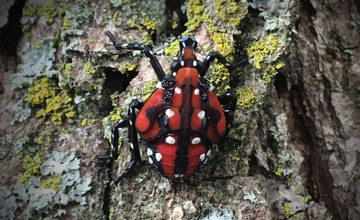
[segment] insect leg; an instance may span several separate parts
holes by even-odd
[[[98,155],[97,158],[97,159],[102,160],[112,160],[112,161],[117,158],[118,154],[118,142],[119,134],[118,130],[119,128],[127,126],[128,124],[129,119],[128,118],[124,118],[117,121],[112,128],[112,136],[111,140],[110,147],[111,156],[102,155]]]
[[[116,41],[115,37],[113,35],[110,31],[107,31],[106,33],[109,38],[112,42],[115,48],[120,51],[120,50],[124,49],[131,50],[139,50],[144,51],[145,55],[149,61],[153,68],[156,74],[160,81],[165,77],[165,73],[160,64],[158,60],[152,51],[149,47],[143,44],[131,43],[122,43],[118,44]]]
[[[237,97],[234,93],[230,92],[227,93],[218,97],[218,99],[221,105],[227,106],[229,108],[224,108],[224,112],[226,117],[226,121],[232,123],[234,116],[234,114],[236,106],[237,101]]]
[[[245,59],[233,64],[231,64],[227,61],[225,57],[218,52],[210,52],[206,57],[203,63],[203,67],[202,68],[199,72],[201,77],[203,77],[206,73],[207,72],[210,65],[216,59],[222,64],[226,66],[230,72],[239,66],[246,63],[247,61],[247,59]]]
[[[128,128],[128,136],[130,148],[131,155],[131,159],[129,164],[125,170],[120,176],[115,179],[114,184],[117,184],[122,179],[132,170],[133,170],[137,162],[141,160],[139,148],[138,144],[137,133],[135,125],[136,116],[135,111],[135,109],[141,109],[145,103],[139,100],[135,99],[134,99],[131,103],[128,110],[128,124],[127,122]],[[114,152],[115,151],[117,151],[118,145],[118,139],[119,137],[117,124],[114,125],[113,132],[112,144]],[[118,156],[118,153],[114,155]]]

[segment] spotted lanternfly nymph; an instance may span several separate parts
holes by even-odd
[[[171,75],[166,75],[154,54],[147,45],[130,43],[117,44],[115,38],[110,32],[106,33],[117,50],[139,50],[144,52],[160,81],[152,95],[145,102],[135,99],[130,104],[127,117],[120,120],[112,127],[112,157],[103,156],[102,158],[118,158],[118,148],[119,128],[128,126],[129,143],[131,154],[131,160],[126,170],[115,180],[115,184],[134,168],[136,163],[141,160],[138,143],[137,134],[138,132],[147,145],[146,157],[158,173],[172,180],[179,180],[188,178],[196,172],[211,154],[212,145],[217,143],[226,136],[229,130],[228,125],[233,119],[237,98],[233,93],[228,93],[219,97],[211,90],[210,84],[204,77],[211,63],[216,59],[227,67],[230,71],[246,61],[246,59],[234,65],[230,65],[222,55],[217,52],[210,52],[203,62],[198,61],[194,53],[198,44],[193,36],[184,36],[180,41],[181,56],[171,64]],[[228,109],[222,109],[224,104],[228,105]],[[139,114],[134,113],[138,108]]]

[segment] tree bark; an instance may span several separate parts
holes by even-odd
[[[192,0],[185,1],[139,0],[115,0],[94,2],[45,0],[41,1],[31,0],[27,2],[17,0],[3,5],[1,11],[8,11],[1,16],[0,87],[0,135],[0,219],[221,219],[360,219],[360,2],[355,0],[252,1]],[[221,95],[229,88],[238,95],[237,108],[228,139],[214,147],[208,161],[194,177],[182,182],[173,182],[157,174],[148,162],[146,144],[140,140],[142,161],[133,172],[115,186],[110,183],[129,165],[130,153],[126,128],[119,130],[122,147],[116,160],[98,161],[95,156],[110,154],[108,142],[112,125],[119,119],[125,117],[131,99],[148,97],[156,86],[156,76],[144,54],[115,50],[104,31],[112,31],[118,42],[154,43],[153,50],[166,73],[177,54],[176,47],[182,34],[193,34],[198,42],[197,58],[202,61],[210,51],[218,50],[234,62],[248,57],[249,63],[228,74],[216,64],[205,76],[215,85],[214,91]]]

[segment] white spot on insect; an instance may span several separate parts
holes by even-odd
[[[133,143],[130,142],[130,148],[133,149],[134,149]]]
[[[203,161],[204,161],[205,157],[205,154],[204,153],[200,155],[200,160]]]
[[[184,177],[184,174],[180,174],[180,176],[179,174],[180,178]]]
[[[174,116],[174,111],[170,109],[167,109],[165,112],[165,114],[169,117],[167,118],[172,118],[170,117]]]
[[[132,121],[130,120],[129,119],[129,124],[132,125]]]
[[[122,44],[122,47],[125,48],[129,45],[126,43],[127,44]]]
[[[196,137],[192,139],[192,144],[199,144],[201,141],[202,140],[198,137]]]
[[[181,94],[181,89],[178,87],[175,88],[175,93],[177,94]]]
[[[186,46],[185,42],[182,42],[183,47],[187,47]]]
[[[154,153],[153,152],[149,147],[147,150],[147,155],[150,156]]]
[[[156,88],[163,89],[161,82],[158,82],[156,86]]]
[[[210,157],[211,153],[211,149],[209,149],[207,153],[207,156]]]
[[[162,159],[162,155],[160,153],[156,153],[155,156],[156,160],[159,161]]]
[[[150,57],[147,57],[148,61],[151,61]]]
[[[180,174],[174,174],[175,179],[176,178],[179,178]]]
[[[177,76],[175,75],[178,73],[174,72],[172,74],[173,76]]]
[[[197,116],[201,119],[203,119],[205,117],[205,113],[202,109],[202,111],[198,112]]]
[[[197,65],[197,61],[195,59],[193,62],[193,66],[196,67]]]
[[[171,144],[175,144],[175,139],[173,137],[169,136],[165,139],[165,141],[166,143]]]
[[[198,88],[194,89],[194,95],[199,95],[200,92]]]
[[[209,60],[210,58],[210,56],[208,56],[207,55],[206,60]]]
[[[182,59],[180,62],[181,67],[182,66],[184,66],[184,61]]]
[[[212,91],[214,90],[214,87],[211,83],[210,86],[209,90]]]
[[[152,55],[154,55],[152,51],[150,49],[149,53]]]
[[[153,161],[151,157],[148,158],[150,159],[148,159],[150,164],[153,164]]]

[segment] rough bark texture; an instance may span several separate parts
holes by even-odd
[[[27,2],[16,0],[1,5],[0,98],[0,219],[260,219],[360,219],[360,2],[355,0],[333,1],[329,0],[281,1],[232,1],[212,0],[164,1],[116,0],[87,2],[83,1],[31,0]],[[109,155],[108,141],[112,125],[126,114],[131,99],[148,97],[156,84],[155,74],[147,60],[141,53],[122,52],[115,51],[104,31],[112,31],[119,42],[132,42],[155,43],[153,49],[165,71],[177,56],[176,41],[183,34],[193,34],[199,42],[198,60],[202,60],[209,51],[218,50],[234,62],[247,56],[250,63],[228,74],[218,63],[207,74],[217,93],[222,94],[229,88],[238,95],[239,100],[230,136],[242,141],[226,140],[214,148],[212,156],[198,174],[181,183],[174,183],[158,175],[147,162],[145,143],[140,143],[143,162],[137,166],[135,172],[125,178],[115,187],[110,182],[125,169],[130,159],[126,128],[119,130],[122,147],[119,158],[113,161],[97,161],[96,155]]]
[[[305,160],[302,166],[303,171],[304,183],[316,202],[324,202],[332,215],[336,219],[359,219],[359,148],[360,144],[359,133],[359,64],[359,27],[353,25],[359,14],[359,2],[353,1],[303,1],[301,7],[298,29],[289,59],[289,73],[278,84],[279,95],[290,101],[287,111],[291,118],[289,128],[295,147],[303,153]]]

